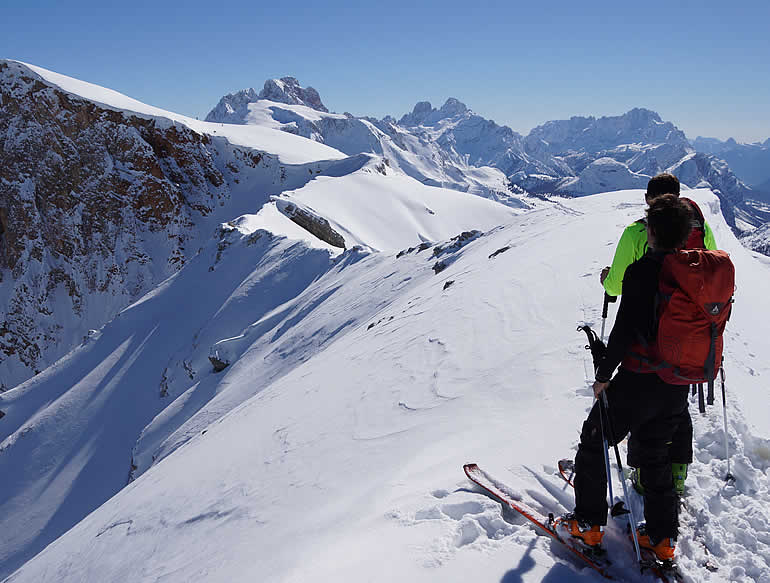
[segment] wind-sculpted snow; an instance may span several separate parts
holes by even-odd
[[[21,473],[3,510],[5,536],[22,522],[19,496],[37,496],[41,490],[22,488],[38,466],[73,470],[96,451],[96,441],[72,442],[62,436],[73,429],[61,406],[73,398],[64,376],[103,375],[105,389],[134,378],[116,406],[146,428],[135,450],[138,477],[21,568],[12,582],[120,581],[467,581],[467,572],[484,581],[593,581],[597,578],[549,548],[549,540],[470,486],[462,472],[462,463],[475,460],[548,513],[570,510],[573,495],[555,474],[555,460],[573,454],[583,417],[591,406],[592,363],[576,324],[599,324],[602,293],[597,273],[609,261],[622,228],[643,213],[643,190],[569,200],[506,219],[502,225],[467,237],[406,245],[401,252],[373,253],[354,248],[340,255],[263,234],[255,225],[289,220],[279,214],[240,220],[181,273],[124,314],[89,344],[43,375],[51,384],[4,395],[0,404],[13,423],[40,412],[0,447],[3,476]],[[758,314],[768,313],[769,264],[742,248],[719,212],[719,200],[709,192],[689,193],[702,207],[720,245],[732,254],[737,276],[736,304],[726,335],[728,435],[735,486],[726,486],[719,398],[706,417],[695,416],[695,459],[688,482],[677,558],[691,582],[762,581],[770,577],[768,422],[763,378],[770,374],[767,337]],[[280,273],[254,263],[276,260],[280,252],[296,259],[322,257],[315,279],[293,298],[266,308],[257,280],[263,276],[278,283]],[[157,312],[174,302],[189,320],[197,312],[193,304],[213,291],[218,298],[201,304],[206,323],[177,321],[179,340],[171,362],[154,353],[171,332]],[[611,527],[608,541],[616,567],[628,566],[627,581],[639,581],[621,524]],[[169,365],[164,411],[151,420],[139,416],[126,399],[158,400],[159,370]],[[42,438],[65,451],[57,464],[32,454]],[[230,362],[221,373],[213,373],[207,357],[215,349]],[[70,492],[70,501],[92,486],[81,477]],[[183,277],[211,287],[192,294]],[[435,261],[451,259],[444,270],[434,272]],[[80,424],[100,413],[86,408]],[[186,291],[189,305],[171,291]]]

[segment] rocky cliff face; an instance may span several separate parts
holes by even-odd
[[[0,390],[10,388],[45,367],[83,340],[89,329],[100,327],[121,309],[178,270],[199,247],[200,237],[210,235],[212,213],[230,201],[233,190],[246,175],[258,175],[261,183],[286,181],[286,169],[268,156],[247,149],[232,147],[224,140],[197,133],[168,119],[137,115],[103,106],[58,89],[18,62],[0,61],[0,290]]]

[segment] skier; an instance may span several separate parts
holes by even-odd
[[[647,250],[647,233],[645,219],[640,219],[626,227],[617,245],[612,264],[604,268],[600,275],[600,281],[608,295],[617,296],[621,294],[624,274],[629,265],[643,256]],[[692,422],[688,410],[685,421],[680,427],[679,431],[673,436],[669,451],[676,492],[683,496],[688,466],[692,461],[692,447],[693,433]],[[703,248],[713,250],[717,248],[712,230],[703,217],[701,210],[695,202],[687,198],[681,198],[690,205],[693,216],[693,227],[685,248]],[[671,173],[661,173],[650,179],[645,195],[647,204],[656,197],[665,194],[680,195],[680,181]],[[628,464],[637,470],[633,473],[634,487],[642,494],[643,490],[640,481],[639,462],[635,454],[639,446],[633,440],[629,440],[628,449]]]
[[[618,242],[611,266],[604,267],[600,275],[600,281],[609,296],[621,296],[623,278],[626,270],[629,265],[643,256],[647,249],[647,235],[645,223],[645,219],[639,219],[626,227]],[[712,250],[717,249],[712,229],[704,219],[701,210],[695,202],[687,198],[681,198],[692,207],[693,215],[693,230],[687,248],[704,248]],[[673,175],[669,173],[663,173],[655,176],[649,180],[645,196],[647,204],[656,197],[665,194],[673,194],[679,197],[681,188],[679,180]]]
[[[656,306],[661,274],[667,255],[673,254],[685,244],[691,230],[691,207],[672,193],[650,200],[646,224],[648,253],[628,267],[623,280],[621,301],[605,354],[597,368],[593,388],[596,398],[606,391],[608,406],[606,413],[615,432],[610,440],[620,441],[630,432],[638,445],[637,455],[644,492],[644,512],[646,523],[638,528],[638,539],[641,547],[652,550],[660,561],[672,561],[678,532],[678,504],[672,477],[668,443],[688,418],[688,384],[672,384],[670,374],[640,367],[637,350],[665,350],[656,344],[658,326],[662,326]],[[600,415],[602,408],[597,400],[583,426],[575,464],[575,510],[557,520],[559,527],[593,547],[601,544],[608,511],[606,496],[607,482]],[[715,308],[727,317],[731,288],[726,299]],[[729,263],[726,253],[716,251],[719,255],[720,261]],[[620,363],[620,369],[610,382],[611,376]],[[727,277],[724,287],[733,286]],[[717,352],[721,352],[721,331]]]

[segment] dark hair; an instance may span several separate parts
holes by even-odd
[[[646,197],[648,200],[664,194],[673,194],[679,197],[680,191],[680,182],[673,174],[667,173],[663,173],[657,175],[650,179],[647,186]]]
[[[655,248],[662,250],[674,250],[683,247],[687,240],[692,227],[692,211],[688,204],[673,194],[664,194],[653,199],[647,210],[647,224],[655,240]]]

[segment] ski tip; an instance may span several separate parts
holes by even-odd
[[[475,463],[467,463],[463,465],[463,468],[466,474],[473,472],[478,470],[478,465]]]

